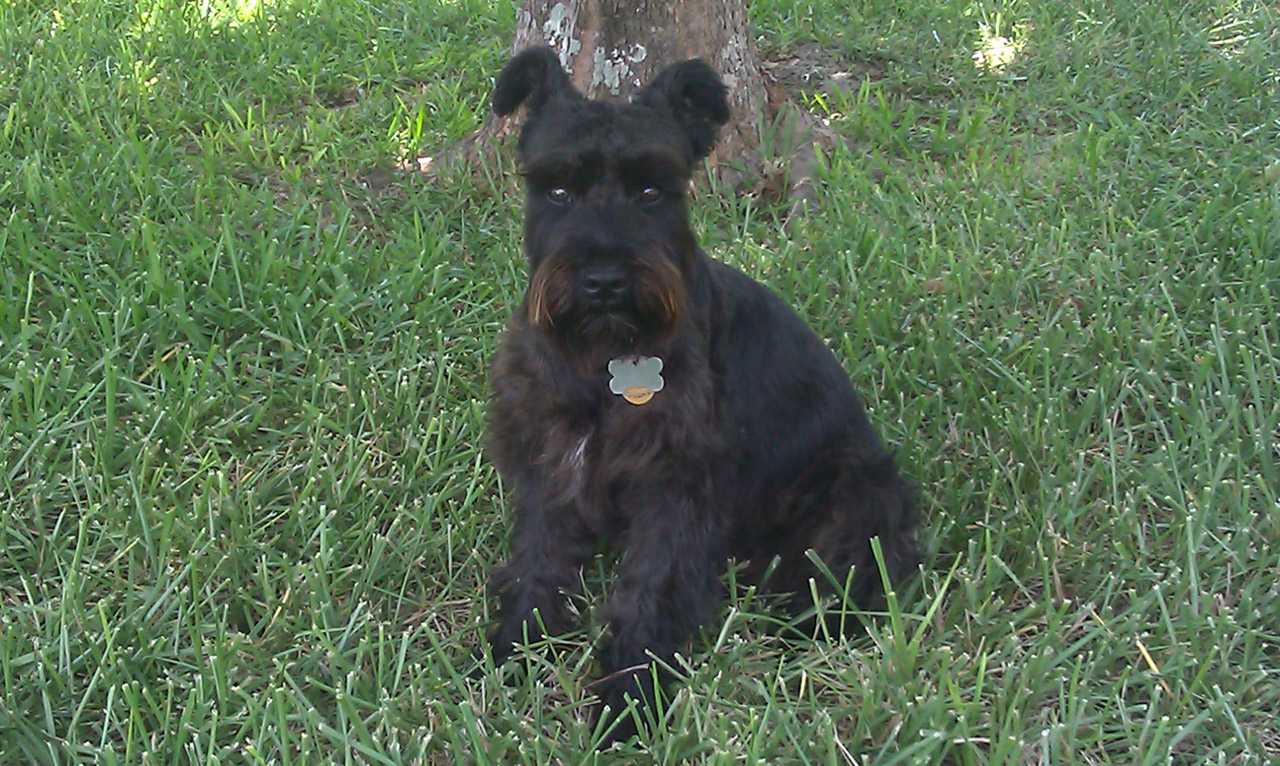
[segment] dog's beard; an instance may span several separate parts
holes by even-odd
[[[584,340],[594,346],[613,349],[632,350],[642,339],[644,334],[631,313],[622,311],[596,312],[587,314],[576,321],[570,334],[575,338]]]
[[[559,259],[548,259],[539,266],[532,275],[526,298],[526,306],[527,318],[531,325],[545,332],[556,326],[556,317],[564,317],[573,306],[573,293],[572,274]]]
[[[685,299],[684,283],[680,270],[668,257],[656,256],[642,260],[634,270],[634,278],[627,300],[615,309],[603,310],[584,306],[576,299],[573,270],[560,258],[547,258],[532,275],[526,299],[527,320],[538,330],[560,336],[566,341],[586,343],[596,348],[608,348],[623,351],[635,350],[644,343],[658,341],[672,334],[679,324]]]

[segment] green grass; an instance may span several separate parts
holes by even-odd
[[[462,679],[487,618],[484,571],[502,558],[506,526],[500,483],[481,455],[486,361],[523,281],[511,182],[386,173],[477,128],[514,27],[510,5],[467,0],[248,2],[0,0],[0,763],[579,763],[592,757],[584,720],[597,630],[567,636],[539,672],[517,682]],[[857,4],[760,0],[752,21],[768,53],[815,41],[871,77],[843,93],[814,90],[808,102],[854,145],[823,157],[820,210],[788,230],[778,209],[701,195],[694,216],[708,250],[771,284],[829,340],[925,494],[927,569],[911,596],[860,640],[783,646],[754,600],[741,600],[690,650],[668,719],[639,746],[634,762],[905,763],[1265,763],[1280,751],[1280,164],[1280,14],[1267,2],[888,0]],[[983,71],[972,57],[995,34],[1019,50],[1002,71]],[[869,176],[867,154],[886,170],[880,183]]]

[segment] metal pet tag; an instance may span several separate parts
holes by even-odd
[[[660,373],[663,367],[663,361],[657,357],[634,357],[613,359],[608,364],[608,370],[612,376],[609,383],[610,391],[634,405],[642,405],[650,401],[655,393],[662,390],[665,383]]]

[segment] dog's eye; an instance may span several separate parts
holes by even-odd
[[[547,195],[548,199],[553,203],[559,205],[565,205],[570,203],[572,198],[568,190],[562,187],[554,187],[548,190]]]
[[[647,187],[642,190],[641,197],[642,201],[646,203],[655,203],[663,198],[663,192],[658,187]]]

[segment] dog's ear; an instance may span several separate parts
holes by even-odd
[[[523,103],[531,113],[542,108],[547,101],[560,95],[577,93],[554,50],[546,46],[539,46],[524,50],[510,59],[498,76],[492,102],[493,111],[500,116],[507,116]]]
[[[637,95],[636,101],[652,108],[668,110],[682,126],[689,138],[695,161],[704,158],[715,144],[719,127],[727,123],[730,117],[727,90],[717,73],[701,59],[692,59],[666,67]]]

